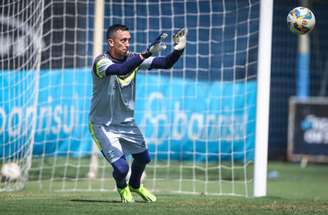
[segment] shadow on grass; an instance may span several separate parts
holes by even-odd
[[[90,200],[86,199],[72,199],[69,201],[73,202],[88,203],[112,203],[121,204],[125,204],[118,200],[94,200],[88,199]],[[144,201],[137,201],[136,199],[135,203],[147,203]]]
[[[83,199],[72,199],[69,201],[73,202],[88,203],[121,203],[121,201],[117,200],[99,200]]]

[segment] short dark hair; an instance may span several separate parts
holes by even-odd
[[[113,38],[113,37],[116,31],[117,32],[119,30],[123,31],[127,31],[129,30],[127,26],[120,24],[114,24],[110,26],[107,30],[107,35],[106,33],[107,39],[112,38]]]

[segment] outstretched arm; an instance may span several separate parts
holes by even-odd
[[[98,78],[104,78],[105,76],[114,75],[126,75],[130,73],[136,69],[137,67],[141,65],[144,60],[148,58],[152,55],[163,50],[163,42],[167,36],[167,34],[163,33],[156,38],[156,39],[143,53],[129,57],[122,63],[115,63],[113,62],[109,59],[102,56],[97,57],[94,64],[94,70]]]
[[[170,69],[178,60],[182,54],[184,50],[183,49],[181,50],[175,50],[165,57],[155,57],[152,62],[150,68],[151,69]]]
[[[103,78],[110,75],[123,75],[128,74],[141,64],[144,60],[142,56],[138,55],[133,55],[135,56],[130,57],[122,63],[115,63],[108,58],[103,55],[96,57],[93,67],[93,70],[98,78],[102,79]]]
[[[111,64],[106,70],[106,75],[124,75],[128,74],[134,70],[143,62],[144,58],[140,55],[135,55],[130,57],[122,64],[117,63]]]

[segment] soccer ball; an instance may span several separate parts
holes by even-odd
[[[288,28],[289,28],[291,32],[298,34],[305,34],[313,30],[313,29],[315,25],[315,17],[311,10],[305,7],[297,7],[293,9],[288,13],[287,20]]]
[[[11,162],[12,163],[7,163],[2,165],[1,170],[1,180],[4,181],[14,181],[18,180],[21,176],[21,170],[17,163]]]

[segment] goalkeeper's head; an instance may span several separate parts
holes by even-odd
[[[119,24],[115,24],[111,26],[110,26],[107,31],[107,40],[109,48],[109,52],[111,56],[115,58],[120,59],[124,58],[127,54],[129,49],[131,37],[128,27],[124,25]]]

